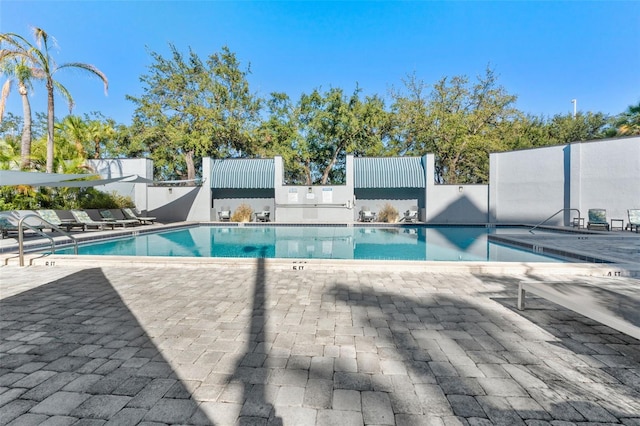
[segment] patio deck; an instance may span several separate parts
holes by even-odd
[[[524,312],[516,310],[517,285],[523,274],[412,271],[387,265],[387,271],[359,267],[288,269],[260,258],[230,266],[182,267],[177,263],[160,268],[142,263],[119,266],[0,267],[0,424],[215,424],[354,425],[371,424],[426,425],[461,425],[640,424],[640,341],[533,296]],[[639,280],[622,277],[612,278],[563,275],[552,279],[598,282],[611,279],[635,292]],[[526,278],[547,280],[545,273],[530,272]]]

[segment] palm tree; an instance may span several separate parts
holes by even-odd
[[[34,27],[33,34],[36,42],[35,46],[27,41],[23,36],[13,33],[0,34],[0,42],[6,42],[12,49],[0,49],[0,62],[12,57],[25,58],[33,67],[32,71],[35,78],[45,80],[48,100],[47,105],[47,152],[46,171],[49,173],[53,172],[54,156],[54,121],[55,117],[54,104],[54,89],[62,94],[67,101],[71,110],[74,104],[71,94],[62,84],[54,79],[54,75],[61,69],[74,68],[86,71],[102,80],[106,94],[108,87],[108,81],[106,75],[93,65],[75,62],[57,65],[51,56],[49,48],[49,35],[42,29]]]
[[[640,135],[640,102],[636,105],[630,105],[625,112],[621,115],[616,123],[617,131],[619,135],[627,136],[634,135]]]
[[[23,109],[23,125],[21,143],[21,154],[20,169],[30,168],[31,145],[32,135],[32,125],[31,108],[27,90],[31,87],[32,71],[26,62],[24,58],[12,60],[2,67],[2,71],[9,76],[3,86],[0,101],[0,122],[2,122],[5,104],[10,92],[11,86],[14,80],[17,81],[18,88],[18,92],[21,96]]]

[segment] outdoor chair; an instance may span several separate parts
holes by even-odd
[[[68,232],[74,227],[78,227],[85,231],[85,225],[73,219],[62,219],[55,210],[46,209],[42,209],[35,212],[46,221],[53,225],[58,227],[63,228]]]
[[[25,216],[29,214],[34,214],[34,212],[29,210],[14,210],[10,211],[6,211],[0,212],[0,234],[1,238],[5,238],[11,232],[18,233],[20,220]],[[42,223],[38,218],[29,217],[23,220],[23,230],[31,230],[41,234],[44,228]]]
[[[106,221],[125,227],[129,225],[134,226],[140,224],[140,221],[136,219],[126,219],[123,214],[121,210],[117,209],[110,209],[108,210],[102,210],[99,212],[101,217]]]
[[[263,210],[264,211],[256,212],[255,214],[257,223],[258,222],[269,222],[270,220],[270,208],[269,206],[265,206]]]
[[[634,228],[637,234],[640,227],[640,209],[629,209],[628,211],[627,209],[629,222],[627,226],[633,233]]]
[[[231,210],[229,206],[225,206],[221,208],[221,209],[218,213],[219,221],[224,222],[226,222],[230,221],[231,217]]]
[[[408,210],[404,212],[404,216],[400,219],[400,222],[408,222],[413,223],[417,222],[418,218],[418,207],[416,206],[411,206]]]
[[[30,225],[32,229],[33,228],[37,229],[41,231],[45,228],[44,224],[39,218],[35,211],[29,210],[15,210],[11,213],[18,221],[24,217],[25,218],[23,223]],[[32,217],[35,215],[37,217]],[[31,216],[27,218],[26,216]]]
[[[371,211],[367,206],[362,206],[360,211],[359,214],[359,220],[362,222],[372,222],[376,220],[376,213]]]
[[[105,229],[106,226],[111,227],[113,230],[115,225],[112,221],[97,221],[91,218],[86,211],[80,210],[71,210],[73,217],[79,222],[85,225],[85,229],[88,228],[97,228],[101,230]]]
[[[15,222],[15,217],[12,217],[9,212],[0,212],[0,238],[3,239],[8,236],[11,231],[17,233],[18,229],[17,222]]]
[[[588,218],[587,229],[603,229],[607,231],[610,229],[609,224],[607,220],[606,213],[606,209],[588,209]]]
[[[122,212],[125,218],[138,220],[140,224],[152,224],[156,221],[156,217],[146,216],[142,216],[140,212],[131,208],[122,208]]]

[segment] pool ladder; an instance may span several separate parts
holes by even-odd
[[[558,211],[541,222],[537,224],[528,231],[532,234],[534,230],[541,225],[545,223],[557,215],[562,212],[569,211],[577,211],[578,215],[578,218],[581,218],[581,215],[579,209],[571,208],[563,208]]]
[[[76,238],[56,225],[53,224],[47,221],[38,215],[34,214],[27,214],[19,218],[18,225],[18,238],[19,260],[19,265],[24,267],[24,227],[28,228],[40,235],[48,239],[51,243],[51,250],[52,254],[55,253],[55,241],[53,237],[45,233],[40,229],[26,222],[25,219],[32,218],[37,219],[48,227],[59,232],[70,239],[74,246],[74,254],[78,255],[78,243]]]

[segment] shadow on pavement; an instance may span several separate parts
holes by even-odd
[[[140,422],[150,422],[207,425],[212,423],[200,409],[171,367],[99,268],[94,268],[75,273],[16,295],[0,300],[0,386],[7,388],[0,396],[0,424],[6,424],[17,418],[31,424],[57,420],[111,421],[115,424],[136,424]]]

